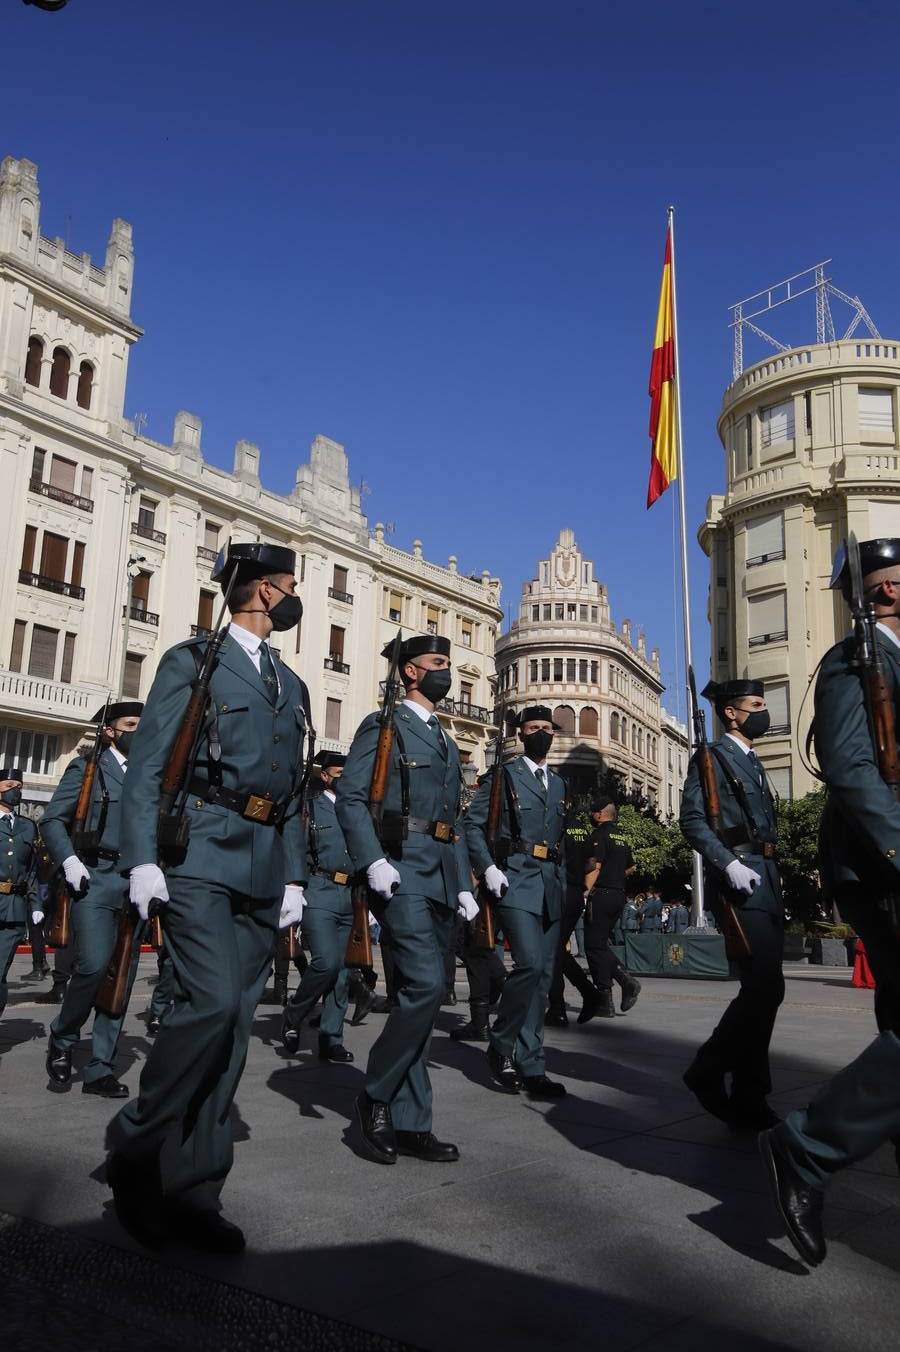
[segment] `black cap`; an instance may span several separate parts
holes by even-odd
[[[726,706],[737,699],[750,696],[765,697],[765,687],[762,681],[746,679],[733,679],[728,681],[719,683],[710,680],[701,693],[703,697],[707,699],[718,709]]]
[[[861,570],[863,578],[874,572],[900,564],[900,539],[881,538],[859,542]],[[829,587],[833,589],[840,587],[844,595],[849,599],[851,583],[847,545],[845,540],[841,545],[835,556]]]
[[[24,780],[24,769],[21,767],[4,767],[0,769],[0,780],[9,780],[21,782]]]
[[[294,551],[285,547],[261,542],[230,545],[219,552],[210,579],[220,584],[224,590],[231,578],[233,565],[238,568],[238,581],[245,581],[274,574],[294,574],[296,570],[296,556]]]
[[[549,721],[555,730],[559,730],[560,726],[553,721],[552,712],[549,707],[540,705],[525,707],[520,713],[517,720],[517,726],[521,726],[530,721]]]
[[[141,717],[144,706],[142,702],[134,701],[125,701],[102,706],[90,720],[94,723],[102,722],[106,725],[110,725],[119,718],[130,717]]]
[[[399,660],[401,666],[418,656],[431,653],[436,653],[450,658],[450,639],[441,636],[427,634],[425,635],[415,635],[401,642]],[[393,659],[396,638],[390,641],[382,651],[382,657],[389,660]]]
[[[346,763],[347,755],[331,751],[320,750],[314,758],[314,763],[324,770],[341,767]]]
[[[614,800],[607,795],[594,795],[591,800],[591,813],[597,813],[602,811],[611,806],[615,806]]]

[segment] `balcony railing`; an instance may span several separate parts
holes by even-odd
[[[336,672],[349,675],[350,671],[350,665],[346,663],[338,656],[332,655],[324,659],[324,669]]]
[[[452,716],[461,717],[483,724],[490,725],[494,722],[493,711],[483,706],[479,706],[466,701],[447,698],[440,702],[436,707],[439,713],[446,713]]]
[[[216,550],[208,548],[204,546],[197,546],[196,553],[197,559],[207,561],[214,563],[218,556]]]
[[[83,600],[85,596],[85,589],[57,579],[43,575],[19,570],[19,582],[26,585],[32,586],[74,599]]]
[[[67,504],[87,512],[93,512],[94,501],[37,479],[32,479],[29,484],[29,490],[53,500]]]
[[[782,631],[768,632],[767,633],[750,637],[748,646],[752,648],[783,641],[787,639],[787,630]]]
[[[788,736],[791,731],[791,724],[787,724],[771,725],[764,736],[771,737]]]
[[[75,685],[0,669],[0,697],[6,710],[26,715],[32,718],[67,722],[88,723],[109,692],[99,686]]]
[[[329,598],[351,605],[353,604],[353,595],[329,586],[328,593]]]
[[[130,620],[158,627],[159,621],[159,614],[146,610],[142,605],[131,604],[127,609]],[[126,607],[123,607],[123,616],[125,613]]]
[[[132,523],[131,534],[161,545],[165,545],[167,538],[166,533],[145,525],[139,522]]]
[[[746,564],[747,568],[759,566],[771,561],[784,560],[785,556],[784,548],[771,552],[762,554],[748,558]]]
[[[212,635],[213,631],[211,628],[193,624],[190,631],[192,637],[206,638]]]

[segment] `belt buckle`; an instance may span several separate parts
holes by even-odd
[[[333,875],[333,882],[340,885],[345,885],[349,881],[350,875],[344,872],[336,871]]]
[[[452,841],[453,836],[453,829],[451,825],[447,823],[438,821],[434,825],[433,833],[434,839],[444,842]]]
[[[9,879],[8,881],[0,881],[0,894],[10,894],[13,890],[14,883]]]
[[[533,857],[542,860],[547,860],[549,857],[549,846],[546,844],[537,844],[533,846]]]
[[[274,808],[274,801],[269,797],[250,794],[242,814],[246,819],[267,823]]]

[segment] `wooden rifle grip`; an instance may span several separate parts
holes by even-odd
[[[391,752],[394,738],[394,730],[392,725],[380,728],[370,784],[369,798],[370,804],[382,804],[386,794]]]
[[[348,967],[371,967],[373,963],[372,943],[368,920],[368,890],[364,882],[353,886],[351,890],[351,900],[353,912],[352,923],[345,954],[344,965]]]

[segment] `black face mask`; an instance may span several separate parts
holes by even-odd
[[[0,794],[0,801],[10,807],[16,807],[20,804],[22,796],[22,789],[9,789]]]
[[[294,594],[285,592],[269,579],[271,585],[282,594],[283,599],[269,609],[268,614],[275,631],[282,632],[290,629],[296,626],[302,617],[303,607],[301,599]]]
[[[115,746],[122,756],[128,757],[132,745],[136,730],[118,731],[115,737]]]
[[[768,710],[761,710],[748,713],[742,724],[736,730],[752,741],[764,735],[770,727],[770,714]]]
[[[415,669],[420,672],[417,689],[428,701],[435,705],[445,698],[449,691],[452,683],[452,671],[448,668],[439,670],[425,669],[419,667]]]
[[[546,756],[553,742],[553,733],[545,730],[540,730],[523,736],[523,744],[525,753],[534,763],[540,763]]]

